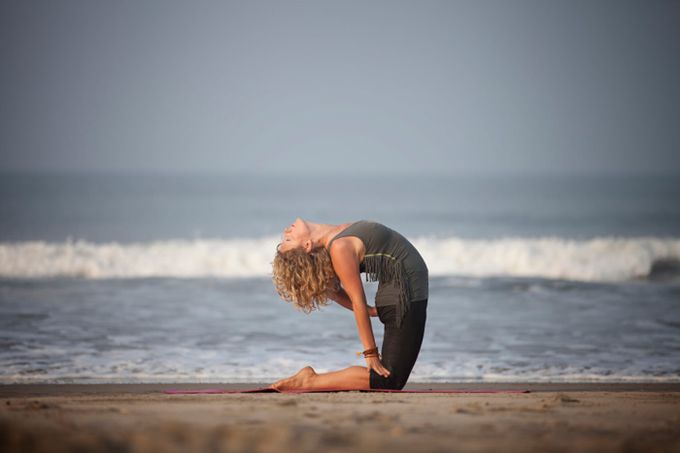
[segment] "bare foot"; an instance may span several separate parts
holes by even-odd
[[[308,387],[311,379],[316,374],[311,366],[306,366],[299,371],[294,375],[288,378],[282,379],[271,385],[270,387],[281,391],[286,390],[303,389]]]

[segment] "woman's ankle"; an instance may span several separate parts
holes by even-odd
[[[303,375],[302,383],[302,387],[305,388],[311,388],[313,387],[317,377],[318,376],[314,369],[310,366],[304,368],[308,368],[307,372]]]

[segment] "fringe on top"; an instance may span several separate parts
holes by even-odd
[[[395,282],[399,289],[399,299],[396,309],[396,323],[397,327],[401,327],[403,319],[409,309],[410,291],[409,282],[402,265],[402,262],[389,254],[379,253],[373,254],[366,254],[364,258],[366,281],[378,281],[384,284],[385,283]]]

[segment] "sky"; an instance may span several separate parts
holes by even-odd
[[[226,2],[122,1],[51,1],[3,0],[0,7],[0,170],[43,171],[260,172],[451,173],[680,173],[680,2],[676,1],[259,1]]]

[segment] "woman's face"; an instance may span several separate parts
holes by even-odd
[[[309,228],[305,221],[298,217],[293,224],[286,227],[283,231],[281,239],[282,242],[276,247],[279,252],[284,252],[301,246],[306,248],[311,246],[311,240]]]

